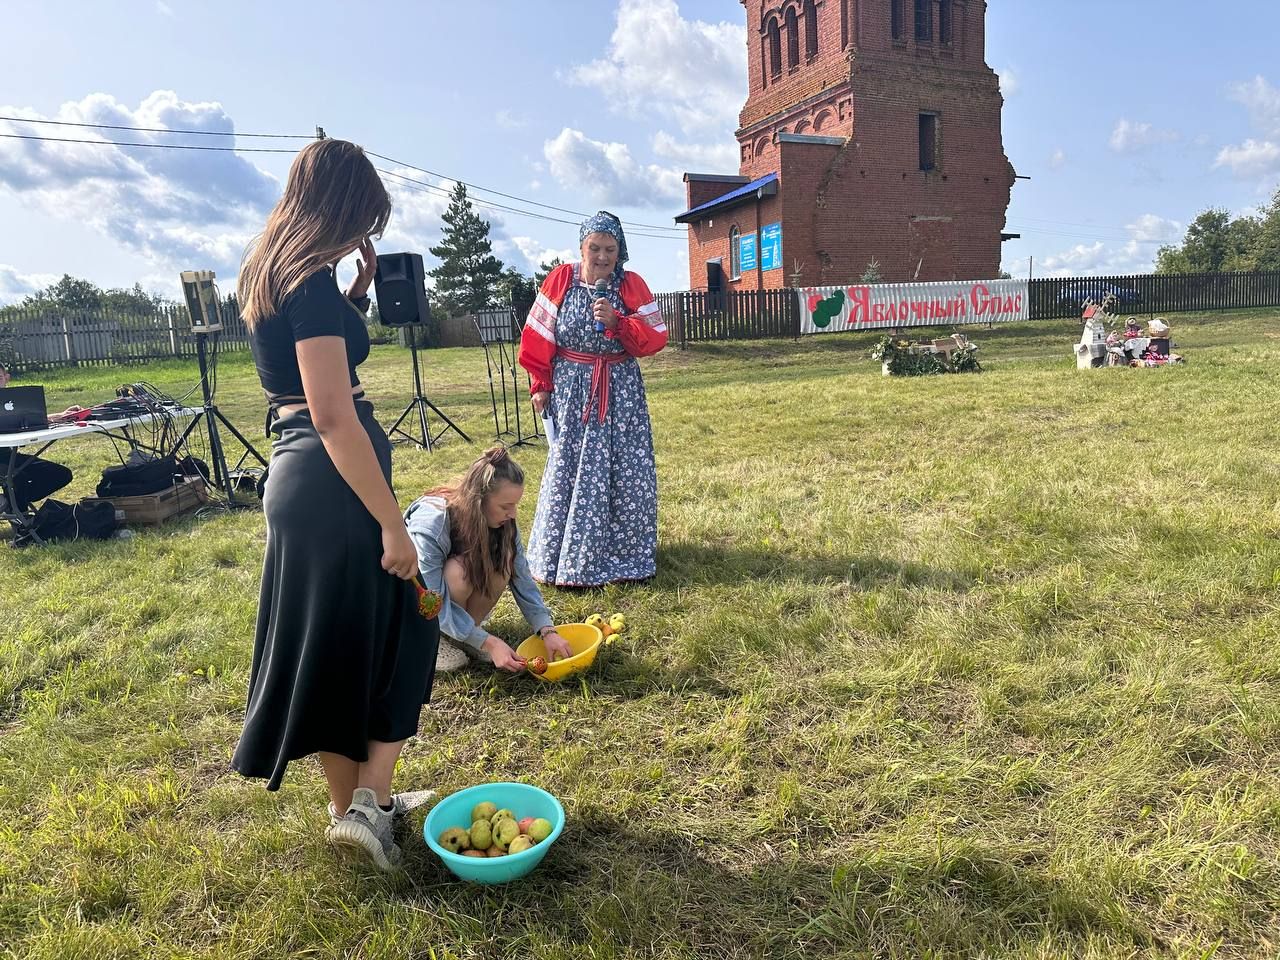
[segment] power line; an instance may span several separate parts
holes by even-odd
[[[5,116],[0,116],[0,121],[89,128],[204,136],[225,136],[249,138],[288,139],[313,139],[315,135],[294,135],[228,132],[105,124]]]
[[[469,202],[477,206],[516,213],[534,218],[553,222],[571,224],[575,222],[530,211],[526,211],[474,197],[469,197]],[[380,167],[374,167],[378,172],[421,187],[427,192],[447,197],[451,197],[451,191],[438,184],[434,184],[424,181]]]
[[[225,136],[251,138],[286,139],[313,139],[310,135],[265,134],[210,131],[107,124],[0,116],[0,121],[79,127],[87,128],[204,136]],[[543,203],[527,198],[484,187],[383,155],[366,149],[368,155],[382,160],[442,179],[451,180],[462,183],[469,188],[519,202],[580,217],[587,217],[592,214]],[[633,226],[684,233],[684,228],[664,225],[637,223]]]
[[[1015,223],[1010,223],[1009,226],[1024,233],[1031,233],[1075,239],[1090,240],[1112,243],[1131,243],[1150,245],[1162,245],[1172,241],[1140,239],[1129,237],[1107,236],[1056,231],[1032,227],[1022,227]]]
[[[147,148],[200,150],[220,152],[297,153],[293,148],[261,148],[214,146],[54,137],[30,134],[0,133],[0,137],[36,141]],[[0,121],[37,123],[106,129],[193,135],[270,138],[313,139],[309,136],[294,135],[222,133],[218,132],[45,120],[0,116]],[[368,155],[443,179],[454,180],[481,192],[490,193],[520,202],[581,217],[591,216],[586,213],[543,203],[480,186],[382,155],[366,149]],[[545,221],[577,225],[577,221],[570,221],[526,211],[478,198],[472,198],[477,205]],[[665,236],[636,231],[632,235],[656,239],[685,239],[685,228],[635,222],[634,227],[671,231]],[[379,172],[417,184],[448,196],[449,192],[445,188],[377,167]]]
[[[432,176],[460,183],[470,188],[520,202],[580,217],[588,217],[592,214],[543,203],[526,198],[508,194],[494,189],[484,187],[377,153],[370,150],[365,150],[370,156]],[[678,231],[683,235],[686,228],[633,222],[633,226],[651,229]]]
[[[126,142],[111,140],[100,140],[65,138],[20,134],[0,133],[0,138],[18,139],[25,140],[128,147],[213,151],[228,152],[277,153],[297,154],[298,150],[290,148],[250,148],[226,146],[215,146],[138,142]]]
[[[578,222],[506,206],[477,198],[467,198],[474,206],[508,212],[518,215],[549,222],[578,226]],[[452,193],[444,187],[381,168],[374,168],[380,173],[405,181],[405,186],[435,195],[450,197]],[[651,239],[672,240],[684,240],[685,236],[651,234],[641,231],[630,231],[630,235]]]

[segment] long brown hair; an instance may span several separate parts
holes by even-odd
[[[248,246],[237,282],[242,317],[248,327],[278,312],[285,298],[315,271],[344,257],[368,237],[382,234],[391,215],[391,200],[373,165],[358,145],[343,140],[325,139],[306,145],[294,159],[283,194],[269,216],[263,232]]]
[[[466,569],[466,576],[473,589],[487,592],[490,578],[500,571],[508,580],[513,573],[516,551],[516,529],[513,521],[508,521],[498,528],[490,528],[483,510],[483,499],[505,483],[524,486],[524,472],[510,456],[505,447],[495,446],[485,451],[453,485],[441,486],[428,491],[426,495],[445,499],[448,516],[453,555],[460,556]]]

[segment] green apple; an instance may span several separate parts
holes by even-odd
[[[490,821],[497,810],[496,804],[488,801],[484,801],[475,805],[471,812],[471,821],[483,820]]]
[[[490,822],[486,820],[477,820],[472,825],[469,834],[471,847],[483,851],[488,849],[492,844],[492,830]]]
[[[534,841],[528,836],[524,835],[520,835],[512,840],[508,848],[508,853],[515,854],[530,849],[534,846]]]
[[[499,847],[505,851],[514,839],[520,835],[518,824],[514,819],[504,818],[495,824],[492,840],[494,845]]]
[[[453,827],[442,832],[437,839],[440,845],[450,852],[458,853],[471,847],[469,832],[459,827]]]
[[[551,834],[553,827],[551,823],[545,818],[536,818],[528,827],[527,835],[532,839],[534,843],[539,843],[545,840]]]
[[[518,821],[514,812],[506,808],[498,810],[491,815],[490,819],[490,823],[496,827],[499,820],[505,819],[509,819],[513,821]]]

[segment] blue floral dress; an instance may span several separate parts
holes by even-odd
[[[567,586],[596,586],[616,581],[641,580],[655,575],[657,540],[657,481],[651,428],[643,379],[637,362],[633,357],[604,367],[604,376],[609,377],[607,414],[601,423],[594,403],[584,419],[592,394],[592,365],[557,356],[554,361],[551,407],[556,433],[544,474],[527,553],[532,575],[541,582]],[[623,354],[622,342],[597,331],[591,305],[597,297],[575,266],[573,281],[561,304],[555,322],[555,343],[559,348],[590,354]],[[624,311],[618,280],[614,278],[606,295],[616,311]]]

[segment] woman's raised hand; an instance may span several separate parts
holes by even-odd
[[[357,263],[357,274],[346,291],[347,299],[354,301],[365,296],[374,278],[377,267],[377,259],[371,238],[366,237],[361,243]]]

